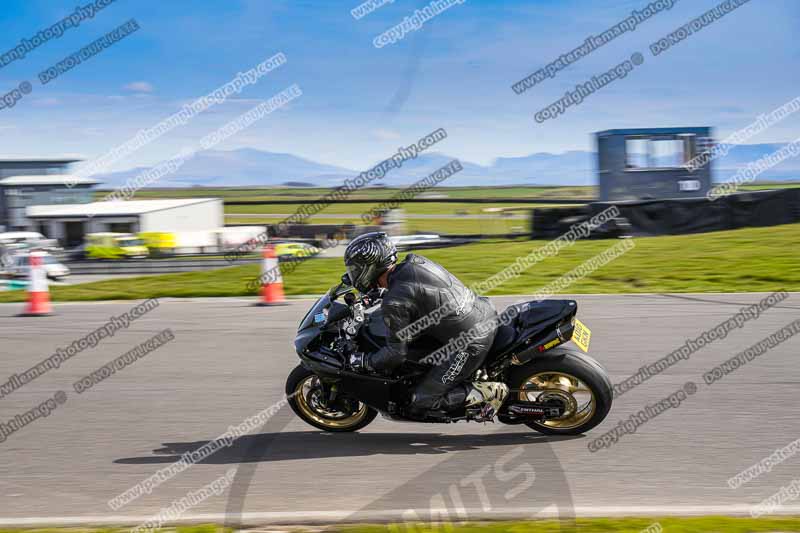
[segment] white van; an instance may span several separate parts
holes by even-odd
[[[43,234],[37,232],[23,231],[11,232],[0,233],[0,244],[34,244],[46,239]]]
[[[53,239],[47,239],[40,232],[22,231],[17,232],[10,232],[0,233],[0,247],[4,247],[10,250],[15,249],[30,248],[34,247],[52,251],[60,251],[61,249],[58,245],[57,241]]]

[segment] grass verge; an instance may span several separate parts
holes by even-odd
[[[397,524],[353,525],[306,528],[301,527],[257,528],[262,531],[284,531],[297,532],[322,530],[329,533],[370,533],[393,532],[428,533],[445,531],[456,533],[526,533],[532,531],[539,533],[640,533],[652,526],[651,531],[659,531],[656,525],[660,526],[660,531],[671,533],[775,533],[800,532],[800,518],[794,517],[764,518],[755,519],[747,518],[710,516],[706,517],[673,517],[601,518],[579,519],[571,523],[548,520],[517,522],[495,522],[452,524]],[[2,529],[0,533],[126,533],[129,529],[121,528],[87,529],[83,528],[43,529]],[[193,533],[216,533],[229,530],[213,525],[200,525],[154,530],[158,532]]]
[[[668,533],[736,533],[763,532],[800,532],[800,519],[794,517],[763,519],[715,517],[681,518],[605,518],[579,519],[571,524],[550,520],[519,522],[494,522],[445,525],[441,524],[375,525],[353,526],[332,530],[341,533],[373,533],[405,531],[416,533],[424,533],[445,531],[457,533],[525,533],[529,532],[544,533],[604,533],[608,532],[631,533],[640,533],[653,525],[652,531],[662,531]],[[660,525],[661,529],[656,528],[656,524]]]
[[[766,228],[754,228],[694,235],[637,238],[632,250],[568,287],[568,293],[704,292],[769,292],[777,290],[800,291],[800,223]],[[246,287],[248,281],[259,275],[259,265],[253,264],[207,271],[110,280],[77,285],[52,287],[53,300],[141,299],[151,297],[254,296]],[[467,284],[484,281],[518,259],[543,246],[547,242],[518,239],[486,241],[476,244],[448,248],[424,250],[422,254],[442,264]],[[490,295],[531,294],[615,244],[615,240],[581,241],[538,263],[491,291]],[[343,271],[341,258],[307,260],[283,275],[287,295],[319,294],[337,282]],[[26,295],[22,291],[0,293],[0,302],[24,301]]]

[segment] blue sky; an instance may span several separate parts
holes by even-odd
[[[293,154],[323,162],[362,170],[441,126],[450,134],[435,150],[484,164],[497,157],[591,149],[591,132],[610,128],[713,125],[718,139],[800,94],[800,42],[796,38],[800,20],[800,3],[795,0],[753,0],[656,58],[649,53],[648,45],[716,5],[718,1],[678,0],[672,9],[658,15],[522,95],[514,94],[510,85],[650,2],[646,0],[552,0],[518,1],[470,0],[452,7],[393,45],[375,49],[372,39],[429,2],[397,0],[356,21],[349,12],[361,1],[180,0],[118,0],[91,19],[0,70],[0,95],[28,79],[34,89],[12,108],[0,110],[0,156],[48,156],[72,154],[95,158],[178,110],[181,105],[218,87],[268,57],[283,51],[289,62],[237,96],[195,118],[117,164],[113,170],[155,164],[293,83],[301,87],[303,96],[220,145],[220,149],[252,148]],[[91,0],[4,0],[0,20],[0,54]],[[539,125],[532,116],[579,83],[616,65],[636,51],[645,55],[645,63],[557,118]],[[133,17],[142,29],[43,87],[36,74]],[[758,136],[753,142],[784,142],[800,136],[800,116],[789,119]]]

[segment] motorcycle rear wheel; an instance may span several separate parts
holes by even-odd
[[[351,432],[359,430],[371,423],[377,415],[377,411],[362,403],[358,403],[358,409],[349,411],[339,411],[334,409],[326,408],[321,402],[322,387],[318,377],[312,372],[299,364],[290,374],[286,383],[286,393],[289,405],[297,416],[313,427],[330,432]]]
[[[612,385],[604,368],[593,358],[585,354],[558,347],[546,356],[538,358],[527,364],[516,368],[510,374],[508,384],[511,389],[525,389],[517,394],[517,399],[524,401],[549,400],[560,400],[565,406],[565,414],[557,419],[523,422],[529,427],[541,433],[551,435],[576,435],[584,433],[601,423],[606,417],[611,407],[613,396]]]

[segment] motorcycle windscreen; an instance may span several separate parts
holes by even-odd
[[[317,300],[301,321],[298,331],[300,331],[320,325],[325,319],[326,313],[325,313],[330,303],[330,297],[326,294]]]

